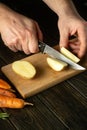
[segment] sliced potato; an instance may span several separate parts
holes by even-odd
[[[68,64],[62,61],[51,57],[47,57],[47,62],[50,67],[54,70],[56,71],[60,71],[64,69],[68,66]]]
[[[36,73],[36,69],[35,68],[30,62],[26,61],[19,60],[21,61],[16,61],[12,63],[12,68],[14,72],[23,77],[27,79],[30,79],[34,77]]]
[[[60,51],[61,53],[73,61],[73,62],[77,63],[81,60],[80,59],[68,50],[66,48],[62,47],[61,46]]]

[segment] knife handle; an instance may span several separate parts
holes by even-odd
[[[43,54],[44,50],[46,44],[44,42],[40,41],[38,42],[39,44],[39,48],[40,52],[42,52]]]

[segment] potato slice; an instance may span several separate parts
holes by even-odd
[[[64,69],[68,66],[68,64],[62,61],[51,57],[47,57],[47,62],[50,67],[54,70],[56,71],[60,71]]]
[[[30,79],[34,77],[36,73],[36,69],[35,68],[30,62],[26,61],[19,60],[21,61],[16,61],[12,63],[12,68],[14,72],[23,77],[27,79]]]
[[[60,51],[61,53],[73,61],[73,62],[77,63],[81,60],[80,59],[68,50],[66,48],[62,47],[61,46]]]

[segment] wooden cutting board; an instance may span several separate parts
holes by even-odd
[[[36,68],[37,73],[35,77],[32,79],[24,79],[18,75],[14,72],[13,72],[12,68],[12,64],[8,64],[8,65],[2,67],[1,69],[2,71],[13,84],[22,96],[24,98],[26,98],[34,95],[55,85],[71,77],[76,75],[77,74],[81,73],[82,71],[75,70],[70,68],[67,68],[67,69],[60,72],[56,72],[49,67],[46,61],[47,54],[46,56],[46,54],[38,53],[27,57],[21,60],[25,60],[31,62]],[[81,64],[85,67],[87,67],[87,62],[85,59],[84,62]]]

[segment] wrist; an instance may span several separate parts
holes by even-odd
[[[59,17],[68,16],[74,16],[79,15],[72,1],[73,0],[68,1],[70,0],[59,0],[61,1],[55,0],[57,1],[54,6],[53,9],[53,10]]]

